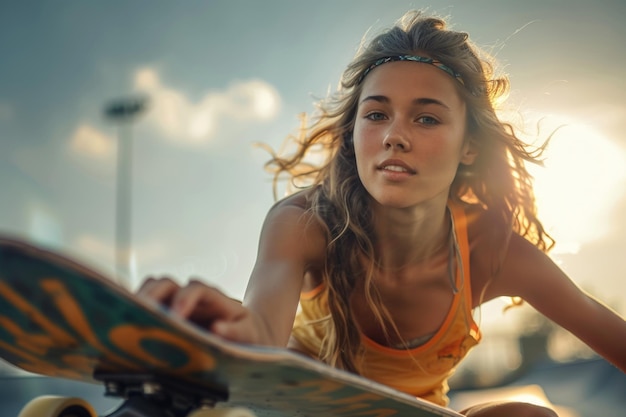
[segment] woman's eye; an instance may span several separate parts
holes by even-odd
[[[365,117],[370,120],[375,121],[385,120],[385,116],[383,113],[377,112],[369,112]]]
[[[422,116],[417,119],[417,120],[419,123],[429,125],[434,125],[439,123],[438,120],[433,117],[429,116]]]

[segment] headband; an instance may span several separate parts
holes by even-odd
[[[357,85],[361,83],[368,73],[375,68],[386,63],[398,61],[409,61],[430,64],[444,71],[459,81],[464,86],[464,82],[460,74],[444,64],[439,60],[428,57],[413,55],[398,55],[396,56],[390,56],[381,58],[376,61],[366,69],[364,71],[358,80]]]

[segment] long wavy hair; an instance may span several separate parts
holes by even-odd
[[[460,74],[464,84],[455,82],[467,109],[467,131],[472,145],[478,152],[473,165],[460,165],[451,186],[449,198],[462,203],[480,205],[496,223],[491,239],[494,250],[493,275],[497,274],[510,233],[518,233],[543,251],[548,251],[555,243],[544,229],[537,216],[531,176],[526,169],[525,162],[539,163],[544,146],[531,147],[518,138],[512,125],[500,121],[494,108],[507,96],[509,85],[506,75],[496,76],[492,58],[471,43],[466,33],[449,30],[443,19],[412,11],[406,14],[391,28],[364,44],[344,72],[337,91],[318,103],[318,113],[309,126],[305,117],[299,134],[287,138],[296,151],[285,155],[274,154],[265,167],[274,174],[275,191],[277,180],[288,177],[297,188],[313,187],[310,197],[310,210],[326,228],[328,245],[324,278],[328,296],[329,316],[320,358],[331,365],[355,372],[359,372],[360,335],[350,304],[350,297],[357,281],[362,280],[367,300],[381,326],[388,333],[397,330],[372,281],[375,263],[363,266],[362,258],[376,260],[369,198],[357,173],[352,137],[358,100],[362,87],[359,81],[364,71],[380,58],[408,54],[425,55],[440,61]]]

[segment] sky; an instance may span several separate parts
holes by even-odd
[[[140,96],[148,99],[148,108],[130,127],[133,146],[131,230],[133,265],[128,286],[135,289],[145,276],[168,274],[183,283],[190,277],[199,277],[241,299],[255,258],[259,233],[266,212],[274,202],[270,175],[262,169],[270,155],[254,143],[264,143],[276,148],[299,127],[299,114],[313,112],[315,101],[334,89],[365,33],[375,34],[394,23],[408,9],[423,9],[448,17],[452,28],[469,33],[472,41],[493,54],[511,81],[511,94],[503,115],[521,124],[529,138],[536,133],[543,139],[557,126],[566,125],[553,136],[544,169],[534,169],[540,214],[558,242],[552,256],[576,283],[625,314],[623,261],[626,250],[626,95],[625,3],[621,0],[584,2],[578,0],[466,1],[277,0],[161,1],[122,1],[90,2],[67,0],[60,2],[0,0],[0,232],[42,243],[82,260],[110,276],[115,276],[116,148],[121,129],[104,115],[104,108],[113,101]]]

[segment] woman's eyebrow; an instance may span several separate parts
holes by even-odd
[[[425,98],[417,98],[412,101],[414,105],[437,105],[442,107],[450,111],[450,107],[443,102],[437,99],[433,98],[423,97]],[[381,95],[371,95],[363,98],[358,104],[361,104],[367,101],[374,101],[382,103],[389,103],[391,100],[387,96]]]
[[[445,109],[450,110],[450,107],[443,102],[437,99],[433,98],[418,98],[413,100],[413,103],[416,104],[423,105],[427,105],[432,104],[444,107]]]
[[[374,101],[384,103],[388,103],[390,102],[389,98],[383,95],[371,95],[363,98],[359,103],[360,104],[361,104],[367,101]]]

